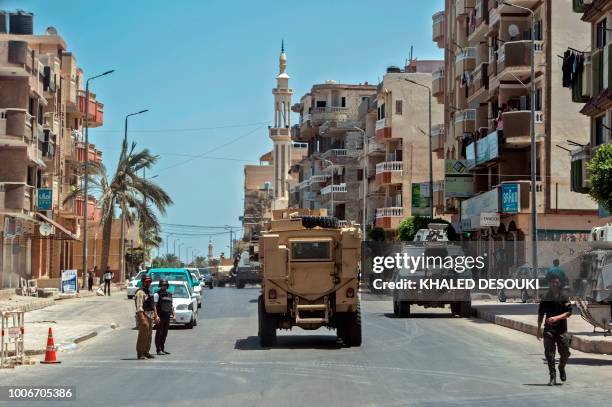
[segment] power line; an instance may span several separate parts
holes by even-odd
[[[211,226],[189,225],[181,224],[161,223],[160,221],[160,225],[165,226],[175,227],[188,228],[212,229],[239,229],[242,227],[240,226],[232,226],[228,225],[222,226]]]
[[[156,129],[134,130],[130,130],[130,133],[152,133],[175,132],[189,132],[196,131],[213,130],[220,129],[233,128],[248,127],[256,125],[268,124],[269,120],[265,122],[262,122],[245,124],[241,124],[220,126],[208,127],[188,128],[166,129]],[[119,130],[101,129],[96,132],[119,132],[123,130]]]

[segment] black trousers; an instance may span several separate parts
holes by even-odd
[[[110,296],[111,294],[110,292],[111,280],[104,280],[104,294]]]
[[[560,356],[559,361],[559,365],[561,368],[565,367],[570,355],[570,340],[567,333],[560,333],[552,331],[544,331],[543,338],[545,355],[548,365],[550,375],[556,375],[555,364],[555,355],[557,349]]]
[[[170,316],[165,316],[159,315],[160,320],[157,325],[155,337],[155,343],[157,351],[161,351],[165,350],[165,344],[170,324]]]

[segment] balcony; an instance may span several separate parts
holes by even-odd
[[[464,18],[469,14],[470,10],[474,8],[475,2],[475,0],[455,0],[455,5],[456,15],[457,19]]]
[[[498,49],[497,66],[498,81],[517,81],[517,78],[524,82],[528,79],[531,73],[531,41],[514,41],[505,43]],[[535,41],[535,63],[536,75],[539,71],[541,74],[545,59],[544,52],[544,41]]]
[[[35,198],[34,187],[22,182],[16,182],[14,183],[6,182],[4,183],[0,183],[0,213],[11,214],[27,214],[35,210]]]
[[[102,162],[102,153],[99,149],[98,151],[93,144],[89,144],[89,162],[93,162],[100,163]],[[76,143],[75,151],[76,157],[76,161],[83,162],[85,161],[85,143],[80,141]]]
[[[376,183],[380,186],[402,184],[403,167],[403,163],[400,161],[387,161],[376,164]]]
[[[388,118],[382,118],[384,119],[377,120],[375,126],[375,142],[382,143],[386,140],[392,139],[393,137],[391,125],[391,120]]]
[[[440,152],[444,153],[445,143],[445,137],[444,124],[432,126],[432,135],[431,133],[432,141],[432,151],[440,153]]]
[[[458,79],[465,72],[470,72],[474,70],[476,65],[476,55],[477,51],[475,47],[468,47],[470,48],[465,48],[457,53],[456,58],[456,78]]]
[[[531,139],[530,135],[531,119],[531,111],[511,111],[503,113],[503,132],[505,140],[505,146],[512,148],[520,148],[530,145]],[[541,111],[536,111],[535,115],[536,119],[535,120],[536,136],[540,136],[544,134],[544,113]]]
[[[473,134],[476,130],[476,110],[472,109],[464,110],[455,112],[455,138],[461,138],[466,133]]]
[[[381,144],[374,141],[374,138],[370,138],[367,143],[367,154],[370,155],[378,155],[385,154],[385,148],[384,144]]]
[[[25,109],[13,108],[7,108],[3,109],[0,109],[0,137],[20,138],[23,142],[25,147],[25,140],[34,140],[33,118]]]
[[[377,208],[376,213],[375,226],[380,227],[386,229],[397,229],[404,217],[404,211],[403,207],[385,207],[381,208]]]
[[[33,56],[32,51],[29,49],[26,41],[18,41],[11,40],[7,41],[0,41],[0,76],[7,77],[30,77],[33,73],[36,61]]]
[[[495,5],[495,7],[489,9],[489,32],[493,31],[497,31],[499,28],[499,23],[501,20],[501,13],[500,15],[499,10],[497,7],[497,1],[495,0],[490,0],[489,3]]]
[[[348,107],[329,107],[316,107],[312,108],[311,113],[311,120],[315,125],[320,125],[326,122],[342,122],[348,120]]]
[[[484,103],[489,97],[489,81],[488,68],[489,64],[485,62],[479,64],[473,72],[473,77],[471,83],[468,88],[468,95],[467,103],[471,105],[476,104]]]
[[[445,16],[444,11],[440,11],[432,16],[433,26],[433,33],[432,38],[433,42],[436,42],[439,48],[444,48],[445,21]]]
[[[101,211],[94,197],[90,197],[87,208],[87,216],[88,220],[96,222],[100,220],[101,215]],[[75,217],[83,219],[84,215],[84,201],[83,197],[77,197],[74,201],[73,209]]]
[[[342,184],[329,185],[321,189],[321,198],[322,202],[325,202],[333,200],[336,203],[341,202],[346,200],[347,188],[345,183],[340,183]]]
[[[488,31],[489,27],[489,11],[487,2],[482,0],[477,0],[474,10],[475,10],[475,17],[474,22],[470,21],[468,40],[471,43],[482,41],[484,40]]]
[[[95,100],[95,94],[90,92],[89,97],[89,104],[88,111],[89,119],[88,121],[89,127],[99,127],[103,125],[103,104]],[[78,96],[78,105],[79,113],[85,116],[86,104],[86,92],[79,89]],[[290,129],[282,129],[288,131]]]
[[[504,14],[519,13],[524,13],[524,11],[510,5],[505,4],[500,0],[498,0],[497,10],[500,15]],[[529,8],[533,10],[535,6],[537,6],[542,0],[511,0],[509,2],[515,5]]]
[[[432,96],[436,98],[438,103],[444,103],[445,85],[445,80],[444,67],[435,70],[432,74]]]
[[[581,193],[588,193],[590,188],[590,175],[588,169],[588,164],[592,157],[591,146],[585,146],[571,152],[571,174],[570,181],[571,191]]]

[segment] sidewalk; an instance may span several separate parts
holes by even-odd
[[[478,318],[506,327],[536,336],[537,322],[538,304],[528,303],[500,303],[496,301],[473,301],[472,305]],[[568,319],[568,331],[572,335],[571,348],[587,353],[604,354],[612,354],[612,334],[607,334],[607,336],[599,329],[593,334],[593,326],[583,320],[578,309],[574,307],[573,315]]]
[[[66,298],[45,298],[14,296],[9,300],[0,300],[0,310],[17,308],[25,310],[25,350],[27,355],[40,355],[44,354],[47,341],[49,327],[52,328],[55,344],[60,352],[77,348],[77,344],[94,337],[104,332],[108,332],[120,328],[131,328],[134,323],[133,302],[126,299],[125,292],[116,287],[110,297],[98,296],[93,292],[84,291],[77,296]]]

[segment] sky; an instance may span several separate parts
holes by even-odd
[[[35,34],[42,34],[48,26],[54,26],[67,43],[87,77],[112,69],[115,73],[91,82],[91,89],[104,104],[104,126],[90,131],[90,141],[101,149],[109,173],[114,170],[122,139],[125,114],[146,109],[151,111],[130,119],[128,138],[147,149],[160,158],[151,175],[158,175],[156,180],[171,196],[174,202],[163,219],[163,223],[214,226],[239,226],[243,208],[244,164],[257,164],[260,156],[272,148],[266,127],[273,122],[273,97],[270,91],[275,85],[281,43],[284,39],[294,103],[315,84],[331,79],[344,83],[377,83],[388,65],[403,66],[412,46],[418,59],[443,59],[443,53],[432,41],[432,15],[443,8],[444,0],[411,0],[384,2],[361,0],[310,1],[242,0],[209,1],[205,0],[116,0],[94,1],[72,0],[0,0],[0,8],[6,10],[22,9],[34,13]],[[205,255],[209,239],[213,241],[215,255],[229,252],[229,235],[218,235],[209,237],[183,238],[178,243]],[[170,252],[175,243],[170,237]]]

